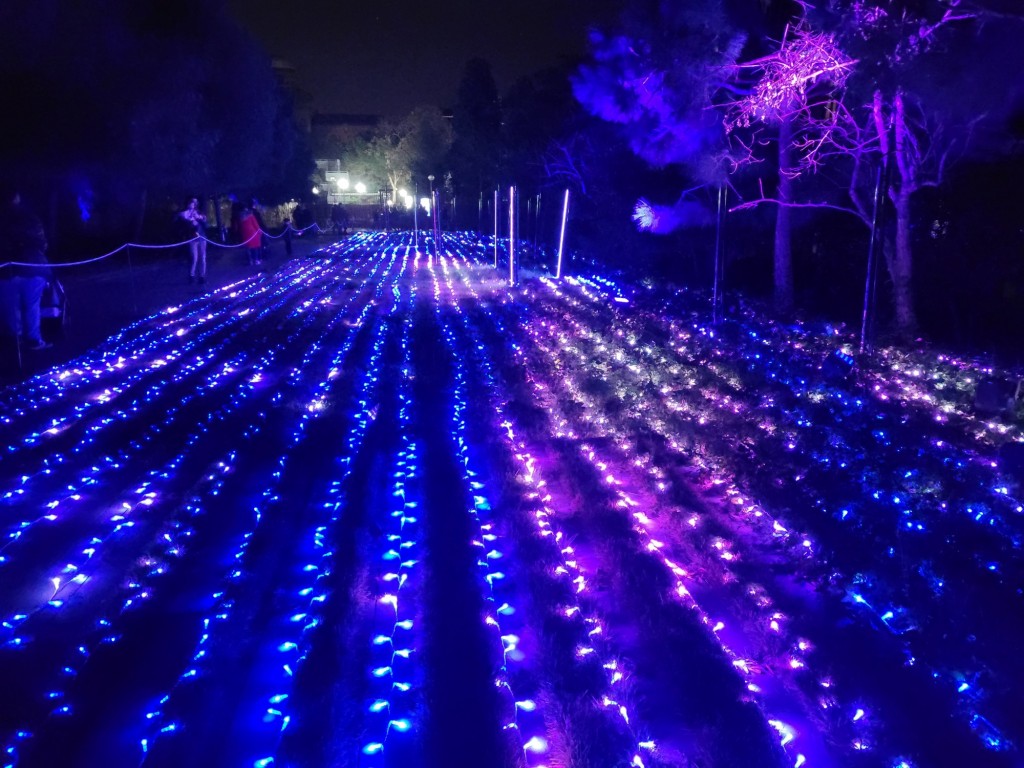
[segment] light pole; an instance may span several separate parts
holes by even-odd
[[[438,194],[434,189],[433,184],[435,176],[431,174],[427,176],[430,183],[430,193],[432,222],[434,246],[434,251],[435,255],[439,254],[440,238]]]
[[[516,245],[516,188],[514,185],[509,187],[509,287],[516,286],[517,280]]]
[[[562,265],[564,241],[566,227],[570,193],[568,187],[564,194],[564,199],[560,233],[557,257],[556,279],[560,280],[562,276]]]

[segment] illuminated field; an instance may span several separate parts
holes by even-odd
[[[1019,430],[969,414],[963,392],[989,372],[966,361],[885,350],[847,371],[836,332],[773,324],[748,313],[711,328],[701,303],[686,292],[616,283],[596,275],[563,279],[529,276],[510,290],[484,243],[449,235],[439,253],[415,250],[409,235],[363,235],[134,324],[81,359],[5,391],[0,399],[0,680],[2,766],[641,766],[1011,766],[1024,733],[1016,702],[1024,677],[1016,647],[1024,635],[1019,488],[997,460],[1000,447],[1021,448]]]

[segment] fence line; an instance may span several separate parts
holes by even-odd
[[[131,248],[153,249],[174,248],[189,244],[199,240],[203,240],[214,246],[222,248],[239,248],[245,246],[256,237],[256,232],[242,243],[229,244],[217,242],[199,234],[187,240],[169,244],[148,244],[126,243],[103,255],[75,262],[51,263],[42,264],[13,261],[0,263],[0,269],[10,266],[19,266],[32,267],[47,266],[51,268],[58,268],[78,266],[94,263],[109,258],[126,249]],[[290,230],[300,235],[315,227],[320,232],[327,232],[315,222],[302,229],[296,229],[289,223],[280,234],[274,235],[260,228],[260,233],[271,239],[278,239],[282,237]]]

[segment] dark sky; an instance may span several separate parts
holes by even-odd
[[[229,5],[238,20],[263,42],[270,56],[287,60],[296,68],[298,85],[313,95],[315,109],[324,112],[370,113],[400,117],[419,104],[451,106],[466,60],[478,55],[490,61],[500,91],[504,91],[519,77],[585,51],[585,30],[595,7],[608,5],[608,0],[364,0],[298,0],[292,3],[262,0],[229,0]]]

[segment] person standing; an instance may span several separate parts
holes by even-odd
[[[247,251],[250,265],[261,265],[262,247],[262,231],[258,219],[253,213],[252,209],[248,207],[242,210],[239,219],[239,239]]]
[[[193,283],[197,281],[201,284],[206,283],[206,261],[207,243],[205,237],[206,232],[205,228],[206,216],[198,209],[198,198],[192,197],[186,209],[180,212],[179,216],[189,227],[188,231],[194,235],[194,239],[190,242],[191,262],[189,282]]]
[[[250,201],[250,209],[258,224],[260,230],[264,233],[267,231],[258,200],[254,196]],[[258,262],[261,263],[269,255],[267,254],[269,243],[266,238],[261,235],[260,240],[260,252]]]
[[[22,202],[20,192],[15,189],[5,193],[0,218],[0,263],[13,262],[18,264],[0,269],[0,300],[3,306],[3,318],[8,331],[16,338],[23,338],[28,349],[39,350],[53,346],[42,339],[40,325],[40,300],[48,279],[53,275],[45,256],[47,242],[41,221]]]

